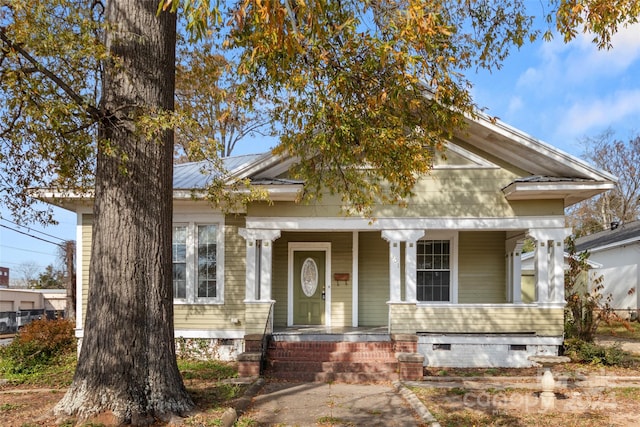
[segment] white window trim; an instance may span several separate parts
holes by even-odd
[[[224,304],[224,216],[220,215],[211,215],[202,214],[198,215],[175,215],[172,227],[183,225],[187,227],[186,246],[186,299],[173,298],[174,305],[198,304]],[[197,264],[196,251],[197,227],[204,225],[214,225],[217,227],[216,234],[216,298],[210,298],[196,297],[196,278]]]
[[[447,305],[456,304],[458,303],[458,239],[459,235],[458,231],[436,231],[426,230],[425,234],[418,242],[422,240],[449,240],[450,244],[450,301],[417,301],[417,306]],[[417,269],[416,271],[416,278],[417,276]]]

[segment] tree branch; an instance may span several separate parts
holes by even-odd
[[[52,81],[64,92],[79,106],[85,109],[89,116],[98,122],[103,116],[102,112],[97,107],[86,104],[84,98],[78,94],[67,84],[60,78],[40,63],[24,49],[7,37],[4,28],[0,27],[0,39],[11,49],[17,52],[37,69]]]

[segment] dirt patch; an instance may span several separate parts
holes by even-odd
[[[64,395],[67,389],[51,389],[22,386],[3,385],[0,389],[0,427],[19,427],[54,426],[61,421],[63,425],[73,426],[72,419],[65,424],[64,419],[60,420],[53,415],[53,409],[57,403]],[[186,386],[196,405],[195,413],[187,419],[183,420],[185,425],[217,425],[226,409],[235,405],[239,396],[243,395],[247,385],[242,384],[220,383],[204,380],[185,380]],[[157,426],[166,426],[166,423],[158,423]]]
[[[586,427],[596,425],[622,426],[635,425],[640,415],[640,388],[618,388],[572,389],[560,388],[556,390],[556,404],[554,410],[543,410],[540,405],[539,392],[528,389],[508,388],[490,388],[482,390],[471,390],[463,388],[437,389],[416,387],[413,390],[442,426],[465,425],[551,426],[566,425]]]
[[[36,388],[3,386],[0,390],[0,425],[8,427],[20,427],[25,425],[34,426],[52,426],[56,424],[56,417],[53,416],[52,410],[56,403],[61,399],[64,394],[65,390]]]

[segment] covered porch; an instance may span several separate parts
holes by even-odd
[[[518,228],[524,220],[485,221],[484,228],[479,220],[472,220],[475,230],[463,220],[450,220],[449,228],[442,228],[442,220],[405,220],[393,226],[424,224],[424,228],[386,228],[388,219],[364,226],[358,218],[320,219],[313,222],[314,229],[303,220],[262,220],[247,218],[247,227],[239,231],[246,241],[246,268],[245,303],[250,311],[256,304],[269,303],[274,305],[272,327],[279,328],[305,326],[338,327],[386,327],[388,333],[451,332],[495,332],[497,327],[505,332],[554,334],[562,333],[548,324],[557,320],[553,315],[549,320],[549,313],[564,307],[564,279],[563,264],[564,240],[570,231],[563,226],[563,219],[555,220],[557,226],[536,227]],[[520,261],[523,242],[527,235],[535,240],[535,288],[523,296]],[[303,258],[314,258],[313,285],[302,294],[298,290],[303,284],[300,277]],[[296,315],[298,300],[319,297],[314,314],[306,317]],[[443,325],[442,318],[457,318],[486,319],[481,323],[449,322]],[[436,242],[444,248],[437,253],[428,252],[423,242]],[[432,290],[434,277],[441,281],[436,284],[445,290],[436,295]],[[299,252],[302,259],[295,260]]]

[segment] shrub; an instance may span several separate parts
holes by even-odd
[[[574,338],[575,339],[567,339],[564,344],[564,354],[571,358],[573,361],[598,365],[613,366],[624,365],[629,359],[629,354],[620,348],[618,344],[610,346],[604,346]]]
[[[76,342],[73,325],[70,321],[62,319],[54,320],[48,320],[44,319],[31,322],[20,330],[11,343],[0,350],[0,357],[2,361],[0,369],[3,373],[11,375],[30,374],[38,371],[42,368],[57,362],[62,357],[76,350]]]

